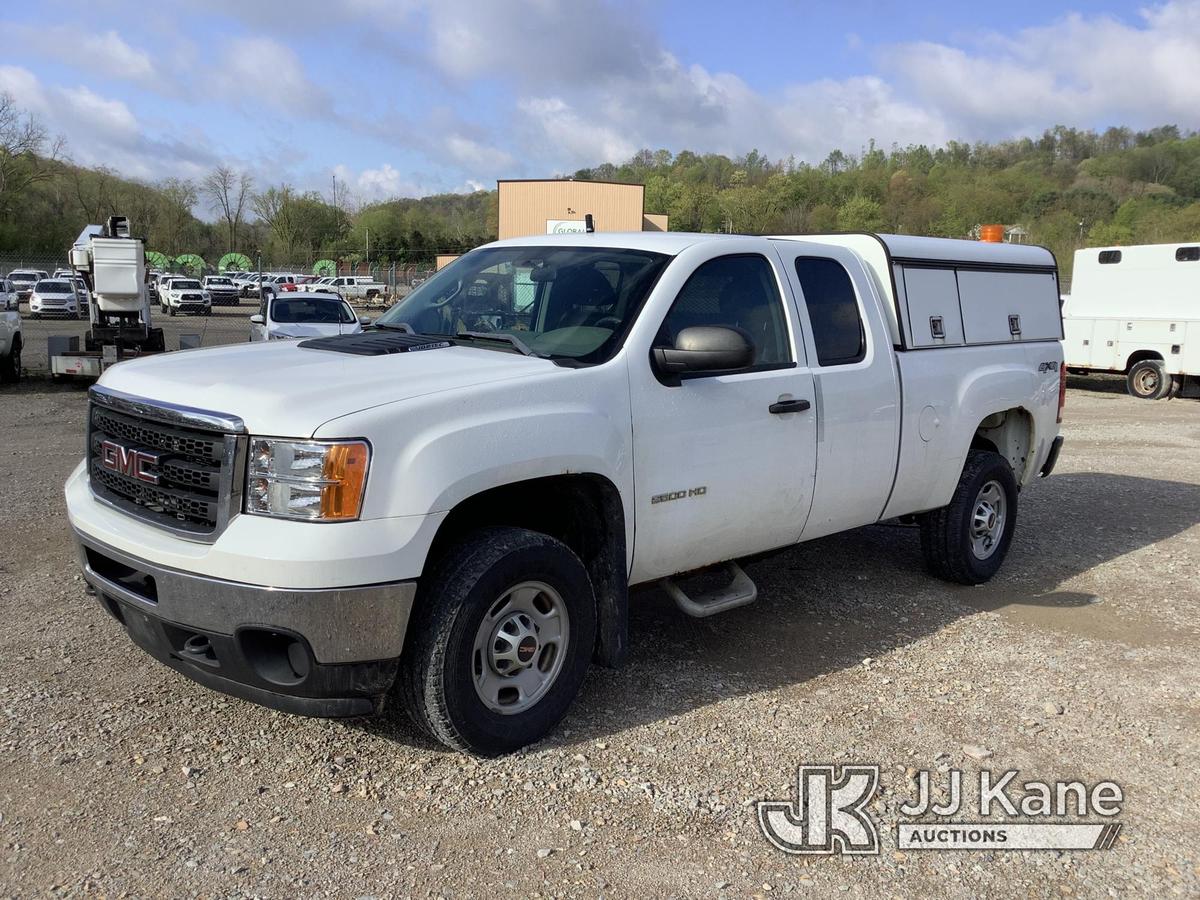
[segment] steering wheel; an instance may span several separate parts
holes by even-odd
[[[607,328],[612,331],[618,330],[622,324],[622,320],[616,316],[605,316],[593,323],[593,327],[603,328]]]
[[[462,291],[462,281],[460,280],[455,287],[455,289],[442,300],[433,302],[429,304],[428,309],[439,309],[443,308],[453,300]]]

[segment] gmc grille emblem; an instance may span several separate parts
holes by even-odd
[[[104,440],[101,444],[100,462],[102,467],[112,472],[139,480],[152,485],[159,484],[159,476],[148,470],[147,466],[156,466],[160,458],[159,454],[134,448],[129,448],[110,440]]]

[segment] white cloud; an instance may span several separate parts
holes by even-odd
[[[65,137],[67,154],[77,163],[88,166],[107,166],[126,177],[153,180],[168,176],[198,178],[216,163],[219,159],[203,141],[185,140],[170,135],[150,134],[125,102],[100,95],[87,86],[66,87],[42,84],[31,71],[17,66],[0,66],[0,92],[10,93],[20,107],[37,116],[52,135]]]
[[[503,170],[513,165],[514,159],[511,154],[503,150],[457,134],[451,134],[445,141],[445,147],[450,157],[466,169],[473,172]]]
[[[389,163],[384,163],[379,166],[356,171],[344,164],[339,164],[333,167],[332,174],[340,181],[347,185],[356,203],[373,202],[399,198],[424,196],[435,191],[430,186],[408,178]]]
[[[78,161],[113,166],[142,177],[200,174],[218,158],[236,152],[259,179],[323,185],[335,160],[346,161],[335,170],[362,200],[491,184],[496,177],[542,176],[627,158],[642,147],[740,154],[754,147],[770,157],[820,161],[835,147],[855,153],[873,137],[880,145],[1005,138],[1062,124],[1099,128],[1111,124],[1196,126],[1200,100],[1200,0],[1169,0],[1125,19],[1095,14],[1070,14],[1033,28],[986,33],[962,40],[868,47],[858,32],[827,35],[863,61],[861,74],[835,79],[796,78],[763,89],[720,57],[699,61],[674,55],[635,0],[344,0],[339,5],[313,0],[189,0],[183,10],[136,19],[107,14],[97,29],[74,25],[8,26],[15,49],[125,83],[119,88],[49,68],[45,83],[15,64],[0,69],[0,81],[68,140]],[[203,104],[241,112],[269,127],[228,129],[228,117],[198,111]],[[354,115],[342,116],[332,97],[354,97]],[[162,104],[147,94],[170,97],[173,109],[162,114]]]
[[[245,104],[257,102],[277,113],[299,116],[328,112],[331,108],[330,98],[326,91],[311,81],[298,54],[289,47],[269,37],[244,37],[227,41],[216,64],[217,74],[211,81],[230,101]]]
[[[15,43],[32,50],[46,58],[54,59],[96,74],[129,81],[148,86],[161,86],[162,75],[147,52],[133,47],[115,30],[97,31],[66,25],[53,25],[36,28],[21,24],[5,23],[4,30],[11,44]]]
[[[1107,16],[1087,17],[1074,13],[1049,25],[1021,30],[1012,36],[989,34],[973,50],[926,42],[906,44],[889,49],[881,56],[885,68],[926,107],[938,111],[970,138],[991,138],[1038,131],[1054,124],[1089,126],[1119,123],[1142,127],[1173,122],[1194,126],[1200,103],[1200,1],[1179,0],[1142,11],[1140,24],[1128,24]]]

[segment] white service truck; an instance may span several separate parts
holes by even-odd
[[[1129,394],[1142,399],[1159,400],[1181,395],[1200,396],[1200,288],[1200,242],[1082,249],[1075,253],[1071,292],[1064,300],[1064,354],[1069,370],[1081,372],[1099,371],[1125,374]]]
[[[449,746],[487,755],[509,751],[541,738],[566,713],[592,661],[614,667],[626,657],[629,585],[659,582],[687,615],[706,616],[754,601],[757,589],[737,560],[894,517],[918,524],[925,563],[935,576],[976,585],[996,573],[1014,537],[1020,489],[1052,471],[1061,444],[1062,352],[1056,261],[1044,248],[894,236],[834,235],[791,238],[641,233],[560,235],[501,241],[470,252],[438,272],[361,334],[211,348],[117,365],[90,392],[86,458],[66,482],[66,504],[87,583],[136,645],[203,685],[282,710],[321,717],[375,713],[390,695],[426,731]]]

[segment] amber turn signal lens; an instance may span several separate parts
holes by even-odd
[[[324,484],[321,493],[321,519],[328,520],[356,519],[360,514],[369,459],[369,449],[364,442],[346,442],[331,446],[325,460],[323,471]]]

